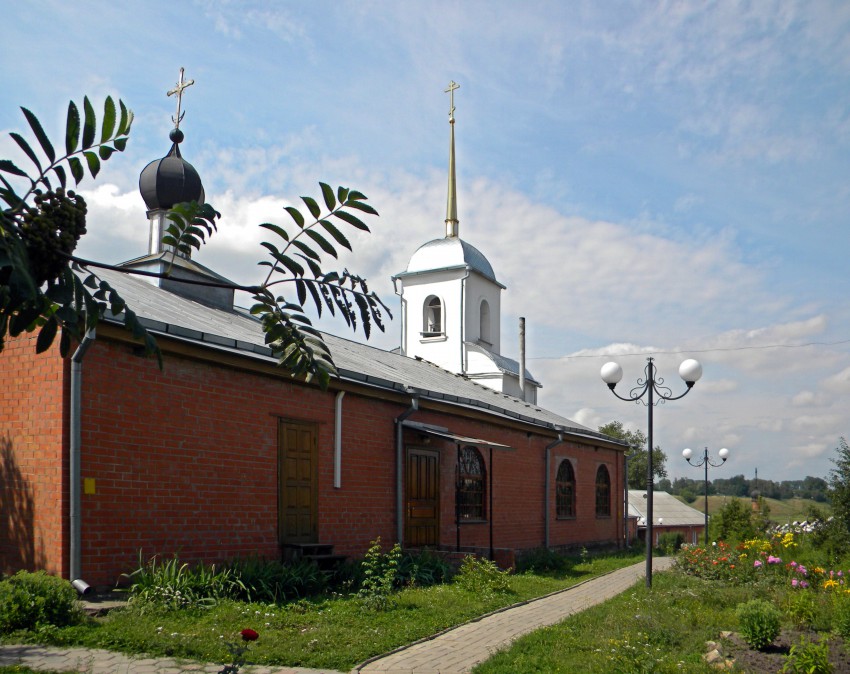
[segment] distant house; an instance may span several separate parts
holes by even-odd
[[[653,491],[653,527],[654,545],[657,545],[660,535],[667,533],[681,533],[685,543],[696,544],[704,539],[705,523],[705,513],[695,509],[683,503],[671,494],[661,491]],[[628,506],[630,521],[634,522],[635,529],[638,537],[645,540],[646,524],[646,490],[628,490]]]
[[[119,271],[102,272],[159,342],[166,366],[161,371],[120,326],[120,316],[109,317],[65,360],[55,348],[37,356],[34,335],[8,340],[0,361],[0,572],[38,568],[95,585],[111,585],[143,556],[178,554],[185,562],[218,561],[245,555],[329,554],[362,555],[371,540],[490,555],[509,563],[516,551],[539,547],[616,546],[623,544],[623,455],[626,445],[534,404],[538,381],[519,373],[517,363],[498,354],[500,286],[485,256],[457,237],[456,215],[442,242],[421,248],[398,278],[403,284],[404,346],[399,353],[325,335],[339,371],[326,392],[281,370],[267,347],[258,321],[234,305],[232,295],[218,289],[205,293],[171,279],[148,282]],[[145,168],[140,183],[147,208],[151,242],[147,254],[124,264],[127,269],[159,270],[169,254],[158,241],[165,212],[176,202],[204,197],[198,174],[180,155],[176,140],[169,154]],[[176,277],[221,280],[221,276],[188,258],[178,258]],[[437,356],[429,363],[424,352],[453,356],[457,353],[457,370]],[[463,253],[459,259],[440,257],[442,249]]]

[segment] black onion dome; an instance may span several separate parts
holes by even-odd
[[[169,209],[178,203],[191,201],[204,202],[205,195],[199,174],[193,166],[182,158],[178,145],[183,139],[183,132],[175,128],[170,134],[170,139],[174,142],[170,151],[164,158],[150,162],[141,173],[139,181],[139,188],[148,210]]]

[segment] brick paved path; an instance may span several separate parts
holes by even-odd
[[[23,664],[34,670],[52,672],[83,672],[87,674],[181,674],[185,672],[193,672],[201,674],[215,674],[221,670],[222,664],[201,663],[167,658],[145,658],[128,656],[120,653],[99,649],[45,647],[36,645],[0,645],[0,665],[12,665]],[[247,674],[341,674],[332,670],[324,670],[288,667],[244,666],[241,671]]]
[[[559,593],[490,615],[478,621],[459,626],[432,639],[420,642],[368,663],[355,670],[366,673],[389,672],[393,674],[464,674],[519,637],[537,629],[557,623],[575,613],[613,597],[632,586],[640,579],[645,577],[645,561],[582,583]],[[672,557],[653,558],[653,570],[664,570],[672,564]]]
[[[645,561],[585,582],[553,595],[496,613],[447,631],[433,638],[421,641],[356,667],[353,672],[405,674],[464,674],[519,637],[542,627],[554,624],[579,611],[602,602],[626,590],[644,576]],[[100,649],[60,648],[32,645],[0,645],[0,666],[22,664],[39,671],[71,671],[89,674],[180,674],[184,672],[216,674],[223,665],[164,658],[140,658]],[[246,674],[341,674],[332,670],[283,667],[246,666],[242,671]],[[654,558],[653,570],[669,569],[673,558]]]

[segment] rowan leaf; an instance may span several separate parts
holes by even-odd
[[[80,117],[78,109],[74,102],[70,100],[69,104],[66,125],[66,155],[72,155],[77,149],[79,141],[80,129]]]
[[[37,117],[27,109],[22,107],[22,111],[41,146],[50,163],[54,162],[56,157],[54,149],[51,143],[43,129]]]
[[[313,198],[309,197],[302,197],[301,198],[314,218],[318,219],[321,214],[321,210],[317,202]]]
[[[88,165],[89,170],[93,178],[97,176],[100,170],[100,161],[96,153],[91,151],[85,151],[84,155]]]
[[[36,166],[39,172],[41,172],[42,168],[37,156],[25,139],[17,133],[11,131],[10,135],[17,144]]]
[[[82,149],[86,150],[92,146],[95,138],[97,125],[94,110],[88,97],[84,97],[84,118],[82,140]]]
[[[104,143],[111,138],[114,130],[116,119],[116,110],[114,102],[110,96],[107,97],[104,103],[104,114],[102,123],[101,142]],[[101,157],[105,159],[107,157]]]
[[[333,190],[327,183],[320,182],[320,187],[322,191],[325,204],[328,210],[331,211],[336,207],[336,202]]]
[[[358,229],[365,231],[370,231],[368,226],[357,217],[345,211],[336,211],[333,215],[337,217]]]

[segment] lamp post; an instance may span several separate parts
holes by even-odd
[[[718,467],[725,463],[729,455],[729,450],[725,448],[719,450],[718,455],[721,460],[720,463],[713,463],[710,459],[707,446],[704,451],[704,455],[701,461],[697,462],[691,461],[693,453],[689,447],[683,450],[682,455],[689,464],[695,467],[700,467],[704,466],[705,473],[704,486],[705,539],[705,545],[707,546],[709,541],[708,530],[708,467]]]
[[[652,581],[653,485],[653,410],[656,405],[667,401],[680,399],[689,392],[702,375],[702,367],[699,362],[693,359],[687,359],[679,365],[679,374],[687,386],[686,392],[674,397],[671,389],[664,385],[664,378],[658,377],[653,357],[648,357],[644,372],[646,377],[637,380],[637,385],[630,390],[628,396],[621,396],[614,390],[624,375],[621,366],[615,362],[607,362],[601,369],[601,377],[615,396],[621,400],[646,404],[648,411],[648,435],[646,539],[646,587],[651,589]]]

